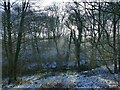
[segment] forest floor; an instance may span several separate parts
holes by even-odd
[[[120,79],[120,75],[118,74],[110,74],[110,73],[106,67],[105,66],[101,66],[101,67],[96,68],[89,71],[75,72],[71,72],[61,73],[57,75],[52,75],[44,77],[41,77],[40,74],[35,75],[31,76],[25,76],[21,77],[22,81],[21,83],[14,85],[16,84],[12,84],[8,85],[7,84],[3,85],[3,88],[10,88],[10,90],[14,88],[34,88],[32,89],[37,88],[99,88],[97,89],[102,88],[120,88],[120,82],[119,84]],[[110,68],[113,69],[113,65],[111,65]],[[6,82],[4,81],[3,81],[4,83]]]

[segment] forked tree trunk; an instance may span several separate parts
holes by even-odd
[[[13,76],[14,78],[13,72],[14,74],[13,65],[14,65],[13,58],[13,54],[12,41],[11,31],[11,27],[10,16],[11,18],[10,9],[10,2],[6,2],[8,3],[4,2],[5,18],[6,16],[5,20],[6,18],[5,22],[6,26],[5,24],[4,30],[7,26],[8,37],[8,41],[6,43],[6,48],[5,46],[8,60],[8,75],[9,79],[8,83],[10,83],[14,81]],[[6,39],[7,41],[7,38],[3,38]],[[3,33],[6,34],[6,32]],[[5,29],[5,31],[6,31],[6,30]],[[5,42],[4,41],[4,43],[5,43]]]
[[[24,2],[23,2],[22,6],[23,4],[22,8],[21,19],[19,29],[18,35],[17,42],[16,50],[14,60],[14,79],[16,82],[17,78],[17,64],[18,66],[17,62],[18,63],[19,54],[21,47],[21,43],[22,35],[24,27],[23,25],[24,25],[25,12],[26,12],[28,5],[28,3]]]

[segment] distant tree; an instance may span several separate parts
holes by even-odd
[[[74,12],[70,12],[68,19],[66,22],[66,25],[71,31],[70,35],[71,33],[70,38],[72,37],[73,42],[74,40],[75,49],[76,53],[75,53],[77,60],[77,66],[79,71],[80,69],[80,56],[81,48],[82,38],[83,28],[84,24],[83,26],[84,22],[83,23],[84,17],[84,15],[83,17],[79,9],[78,4],[79,3],[74,2],[75,6],[76,7],[74,7],[70,10]]]

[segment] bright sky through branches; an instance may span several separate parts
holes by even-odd
[[[100,2],[98,1],[102,2],[106,2],[104,1],[111,2],[116,2],[120,1],[120,0],[28,0],[31,2],[35,3],[36,6],[42,6],[42,7],[51,5],[52,3],[56,3],[69,2],[77,1],[78,2]],[[15,2],[15,1],[19,2],[24,1],[29,1],[27,0],[4,0],[6,1]]]
[[[54,2],[58,3],[63,2],[69,2],[74,0],[42,0],[43,3],[42,4],[43,6],[47,6],[53,3]],[[39,1],[40,1],[41,0],[39,0]]]

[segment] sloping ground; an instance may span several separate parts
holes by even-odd
[[[35,76],[23,77],[22,76],[22,80],[26,81],[26,83],[20,85],[14,86],[16,85],[6,85],[3,87],[12,88],[117,88],[119,87],[118,83],[119,85],[118,81],[120,81],[120,75],[116,74],[110,74],[108,70],[107,70],[105,66],[101,66],[101,67],[94,69],[90,71],[86,71],[78,73],[77,72],[71,73],[63,73],[58,76],[50,76],[45,78],[41,78],[40,80],[40,77],[36,75]],[[114,66],[111,66],[111,70],[113,67]]]

